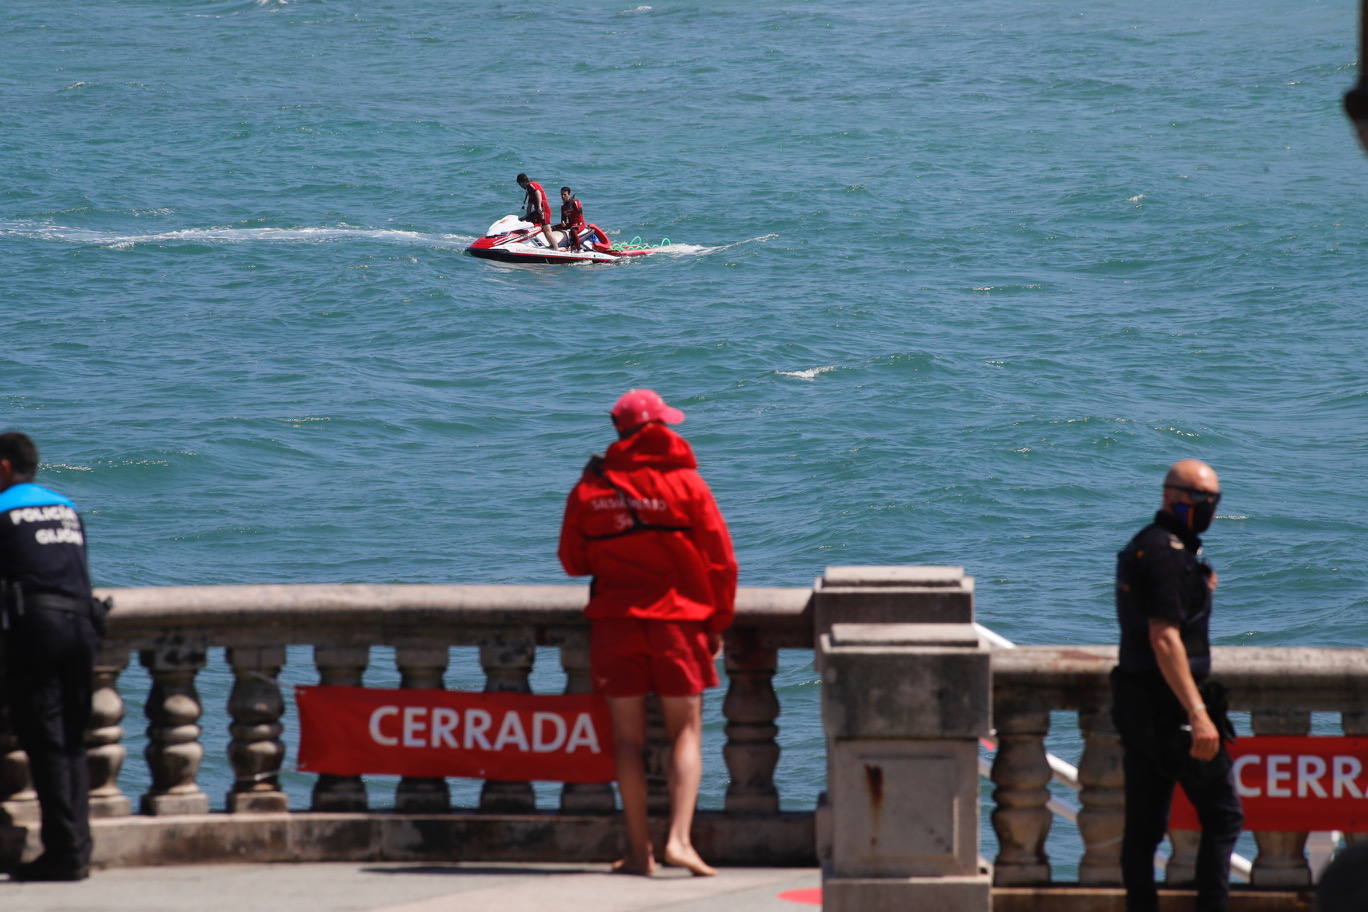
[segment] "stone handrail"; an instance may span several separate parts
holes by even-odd
[[[993,653],[994,720],[999,743],[992,769],[996,807],[991,815],[1000,846],[994,867],[994,883],[1001,886],[1048,884],[1051,880],[1050,859],[1045,847],[1052,816],[1046,806],[1051,775],[1045,748],[1051,711],[1076,710],[1084,749],[1078,763],[1081,808],[1077,820],[1084,847],[1079,866],[1079,884],[1102,886],[1120,885],[1120,843],[1124,822],[1124,799],[1120,741],[1110,718],[1109,672],[1116,662],[1116,647],[1027,646]],[[1309,735],[1312,711],[1339,713],[1343,735],[1368,736],[1368,650],[1284,647],[1215,647],[1212,655],[1213,675],[1228,687],[1232,712],[1249,712],[1253,735]],[[1306,888],[1313,876],[1305,856],[1307,833],[1254,832],[1258,851],[1250,878],[1253,887]],[[1169,834],[1174,848],[1165,873],[1170,884],[1192,881],[1199,834],[1175,830]]]
[[[369,833],[357,842],[355,816],[376,818],[362,777],[317,776],[308,811],[291,811],[278,779],[286,758],[282,739],[285,702],[279,679],[289,645],[312,646],[318,684],[360,685],[374,646],[391,646],[401,688],[441,688],[453,646],[477,646],[487,691],[529,692],[536,647],[558,647],[568,693],[588,693],[588,625],[582,614],[588,588],[574,585],[252,585],[103,589],[116,603],[96,666],[93,716],[87,739],[92,778],[91,807],[97,822],[97,864],[128,864],[178,860],[214,860],[190,854],[200,827],[218,828],[197,843],[238,851],[225,820],[282,814],[292,819],[284,847],[268,825],[249,855],[258,860],[336,857],[441,857],[457,842],[464,858],[614,857],[613,793],[610,785],[564,784],[557,812],[538,811],[530,782],[483,782],[478,808],[453,810],[446,780],[404,777],[395,788],[392,816],[445,815],[440,823],[415,818],[406,833]],[[723,812],[700,815],[701,840],[722,863],[787,864],[815,862],[811,813],[781,812],[775,778],[779,704],[772,685],[779,648],[812,648],[811,589],[745,588],[738,593],[736,621],[725,637],[724,759],[730,779]],[[223,647],[234,678],[226,706],[231,740],[227,751],[234,782],[215,821],[206,822],[211,802],[197,781],[203,756],[197,676],[215,647]],[[153,682],[146,700],[148,791],[138,798],[138,814],[117,781],[128,754],[123,742],[124,704],[117,681],[135,652]],[[29,824],[31,843],[36,837],[37,802],[29,783],[26,758],[12,735],[0,729],[0,823]],[[647,769],[653,808],[666,807],[664,727],[657,716]],[[152,821],[168,825],[153,842],[136,836]]]

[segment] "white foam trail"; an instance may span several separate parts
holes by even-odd
[[[706,255],[726,250],[746,244],[767,241],[778,237],[778,234],[770,234],[713,247],[692,244],[674,243],[652,249],[656,253],[664,253],[681,256],[690,255]]]
[[[780,375],[811,382],[819,375],[836,370],[837,365],[828,365],[796,371],[776,371]]]
[[[0,222],[0,236],[14,236],[123,250],[141,244],[210,243],[240,244],[245,243],[319,243],[350,240],[367,240],[410,245],[462,249],[475,239],[475,235],[436,234],[399,230],[352,227],[254,228],[196,228],[145,234],[127,234],[62,226]]]

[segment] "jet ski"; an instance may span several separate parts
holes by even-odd
[[[605,231],[590,223],[578,233],[578,250],[569,244],[564,231],[552,231],[557,243],[556,249],[549,248],[541,228],[514,215],[508,215],[494,222],[485,233],[465,249],[469,254],[482,258],[514,263],[548,264],[590,262],[615,262],[627,257],[641,256],[653,252],[650,248],[615,248]]]

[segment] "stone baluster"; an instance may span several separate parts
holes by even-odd
[[[1347,711],[1341,713],[1341,721],[1343,733],[1346,737],[1368,737],[1368,711]],[[1347,844],[1353,844],[1363,842],[1368,842],[1368,833],[1345,833],[1344,836]]]
[[[206,665],[207,644],[178,638],[155,648],[141,651],[140,660],[154,681],[144,710],[149,722],[145,756],[151,778],[151,786],[140,802],[141,813],[152,816],[202,814],[209,812],[209,800],[196,781],[203,753],[198,722],[202,710],[195,684],[196,673]]]
[[[524,633],[513,633],[508,635],[496,635],[480,646],[480,661],[486,676],[485,692],[531,693],[529,678],[535,657],[533,640]],[[531,783],[493,780],[483,782],[480,799],[480,811],[496,813],[529,813],[535,810],[535,797]]]
[[[102,649],[95,661],[92,684],[92,713],[86,736],[87,755],[91,789],[90,796],[90,815],[94,818],[122,817],[131,814],[131,800],[120,791],[117,780],[126,757],[126,748],[121,744],[124,733],[121,723],[125,715],[125,705],[116,685],[121,672],[126,668],[129,660],[129,651],[126,646]]]
[[[1045,844],[1052,821],[1048,804],[1051,773],[1045,747],[1045,737],[1049,729],[1049,712],[1013,707],[999,702],[994,707],[998,749],[990,772],[996,786],[994,793],[995,808],[990,817],[999,842],[999,851],[994,866],[994,883],[998,885],[1042,884],[1050,882],[1051,874]]]
[[[361,687],[369,656],[369,646],[315,646],[314,661],[319,673],[319,685],[324,686],[340,686]],[[312,789],[311,810],[323,812],[365,812],[368,808],[368,797],[362,776],[347,776],[328,774],[319,774]]]
[[[612,783],[565,783],[562,787],[560,802],[560,812],[570,814],[612,814],[615,809],[615,798]],[[560,646],[560,661],[566,676],[565,694],[584,694],[593,692],[589,669],[589,655],[587,635],[579,634]],[[611,743],[604,746],[611,751]]]
[[[1079,868],[1079,884],[1098,885],[1116,885],[1121,883],[1120,857],[1125,815],[1124,776],[1120,738],[1112,722],[1109,706],[1094,705],[1079,710],[1079,725],[1084,745],[1078,768],[1081,807],[1076,821],[1085,847]]]
[[[1252,869],[1251,884],[1258,887],[1306,888],[1313,882],[1305,851],[1307,832],[1262,831],[1254,834],[1258,850]],[[1255,735],[1307,735],[1310,730],[1311,715],[1309,711],[1295,710],[1257,711],[1251,712],[1251,727]]]
[[[443,679],[449,660],[449,649],[445,646],[398,646],[394,652],[401,679],[400,687],[406,689],[444,689]],[[395,810],[406,813],[426,813],[450,811],[450,791],[445,778],[403,776],[397,786],[395,796]]]
[[[774,780],[774,773],[781,751],[775,739],[778,731],[775,721],[781,709],[773,685],[773,677],[777,667],[777,649],[762,644],[758,630],[750,628],[735,629],[728,635],[725,662],[729,684],[723,707],[727,741],[723,751],[730,778],[725,800],[725,810],[730,813],[778,814],[779,799]]]
[[[0,824],[14,824],[20,826],[36,825],[40,819],[36,793],[32,788],[27,755],[20,747],[10,719],[8,710],[0,700]]]
[[[276,813],[289,811],[288,799],[280,787],[279,778],[285,755],[285,746],[281,739],[284,702],[277,677],[285,662],[284,646],[253,648],[232,647],[227,650],[227,658],[234,675],[234,684],[227,704],[233,721],[228,728],[232,738],[228,752],[235,780],[226,798],[227,809],[231,812]]]

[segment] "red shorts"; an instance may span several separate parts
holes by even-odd
[[[530,214],[525,216],[524,220],[538,226],[542,226],[549,225],[549,215],[543,214]]]
[[[629,617],[591,620],[590,655],[591,678],[596,691],[608,697],[640,696],[653,692],[660,696],[691,696],[717,685],[719,681],[705,623],[701,621],[669,621]]]

